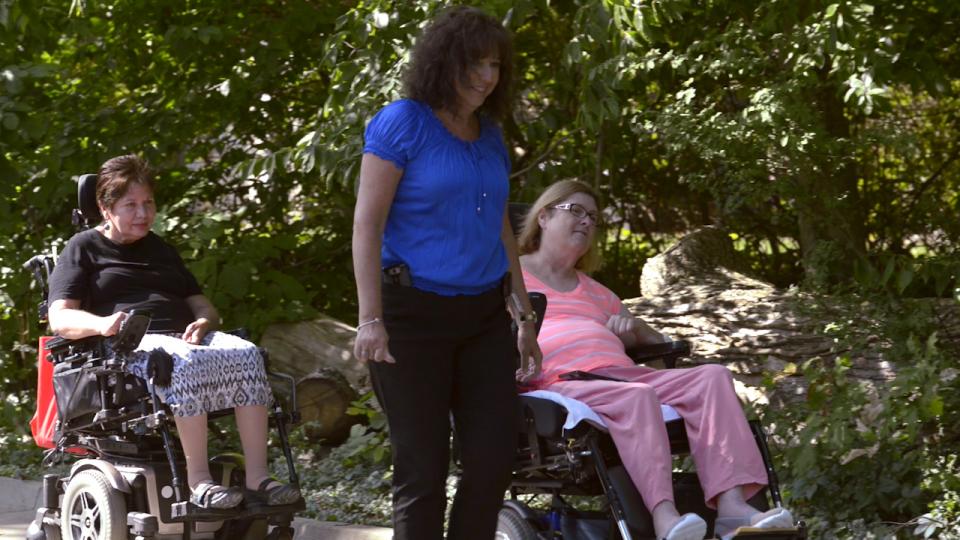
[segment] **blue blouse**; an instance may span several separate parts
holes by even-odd
[[[481,293],[497,285],[507,270],[508,263],[501,237],[505,207],[509,189],[508,178],[510,162],[499,128],[488,119],[482,118],[479,138],[471,143],[458,138],[448,131],[428,105],[408,98],[389,104],[377,113],[366,128],[364,152],[392,162],[403,171],[386,223],[381,256],[384,268],[404,262],[409,267],[414,287],[446,296]]]

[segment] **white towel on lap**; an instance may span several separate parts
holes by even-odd
[[[583,402],[563,395],[556,392],[544,390],[538,390],[527,392],[520,395],[544,399],[555,402],[563,406],[567,409],[567,417],[563,427],[564,429],[569,430],[575,427],[582,421],[586,421],[599,428],[606,430],[606,424],[588,405]],[[668,405],[661,404],[661,411],[665,422],[682,418],[673,408]]]

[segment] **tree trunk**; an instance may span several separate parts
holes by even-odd
[[[329,317],[320,317],[314,320],[270,325],[265,331],[260,344],[268,351],[272,370],[292,375],[296,379],[297,405],[304,423],[304,432],[308,439],[331,445],[339,444],[349,436],[351,426],[362,421],[361,417],[347,416],[346,411],[351,402],[370,389],[367,367],[353,357],[353,342],[355,338],[355,328]]]
[[[358,398],[357,393],[340,373],[331,368],[323,368],[300,379],[296,385],[297,395],[297,404],[304,426],[304,433],[308,439],[328,445],[337,445],[345,441],[349,435],[352,425],[362,422],[360,417],[348,415],[347,410],[351,403]]]
[[[796,200],[799,236],[804,272],[811,283],[832,284],[843,282],[852,275],[855,262],[866,255],[865,211],[858,185],[859,173],[853,159],[846,155],[846,149],[850,147],[851,124],[840,96],[840,89],[830,81],[826,69],[820,75],[821,81],[814,98],[822,107],[821,124],[828,137],[835,141],[838,155],[815,160],[796,180],[800,189]]]
[[[365,365],[353,358],[353,343],[356,335],[355,328],[332,318],[322,316],[317,319],[292,323],[271,324],[264,333],[260,345],[268,350],[273,369],[300,378],[324,368],[332,368],[343,375],[351,386],[359,390],[369,389],[369,374]]]

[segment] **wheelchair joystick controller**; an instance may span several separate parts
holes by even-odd
[[[151,317],[148,311],[142,310],[133,310],[122,322],[119,330],[113,341],[113,348],[116,353],[121,356],[127,355],[136,349],[149,327]]]

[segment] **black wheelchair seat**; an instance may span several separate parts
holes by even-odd
[[[546,399],[521,395],[520,400],[522,412],[521,418],[530,418],[538,436],[548,438],[559,438],[563,436],[563,428],[567,415],[567,410],[560,404]]]

